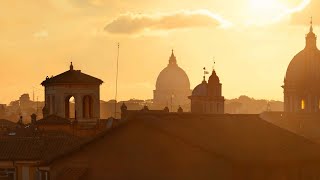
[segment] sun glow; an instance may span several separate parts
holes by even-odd
[[[310,2],[310,0],[302,0],[294,5],[288,0],[248,0],[248,12],[247,12],[250,18],[247,20],[246,24],[251,25],[253,24],[258,25],[263,25],[273,23],[278,21],[284,17],[293,13],[301,10],[305,8]]]
[[[247,23],[250,24],[264,24],[269,22],[277,16],[285,11],[287,7],[283,4],[281,3],[277,0],[250,0],[249,5],[249,12],[251,17],[249,22]]]
[[[252,8],[259,10],[267,10],[277,8],[279,6],[279,2],[276,0],[250,0],[250,4]]]

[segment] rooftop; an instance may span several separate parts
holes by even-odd
[[[73,66],[71,61],[70,70],[67,71],[56,76],[50,77],[52,78],[48,77],[40,84],[43,86],[55,85],[66,84],[79,84],[100,85],[104,82],[103,81],[99,79],[81,72],[80,70],[75,70],[74,71]]]

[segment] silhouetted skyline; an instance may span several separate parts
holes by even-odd
[[[105,81],[101,88],[101,98],[105,100],[112,99],[115,93],[115,78],[117,47],[119,41],[121,46],[119,77],[119,100],[124,100],[132,98],[145,99],[152,98],[158,73],[167,65],[168,51],[174,48],[179,57],[179,66],[183,68],[189,76],[191,87],[195,87],[201,81],[202,67],[212,68],[212,57],[216,59],[216,68],[221,80],[224,84],[224,96],[229,99],[237,97],[243,94],[260,99],[282,100],[281,87],[286,68],[292,58],[304,45],[304,36],[308,28],[308,20],[311,14],[314,18],[314,32],[320,34],[318,26],[320,20],[318,10],[319,2],[315,0],[242,0],[236,1],[232,0],[222,1],[214,0],[198,2],[189,0],[183,2],[177,1],[148,1],[144,0],[132,1],[110,1],[96,0],[74,1],[32,1],[24,2],[14,1],[1,2],[0,11],[3,17],[0,30],[2,36],[0,57],[2,61],[0,74],[2,78],[2,86],[0,90],[0,103],[6,103],[23,93],[27,92],[31,94],[34,87],[39,100],[43,100],[43,92],[39,84],[45,76],[57,74],[65,69],[68,62],[73,61],[77,69],[82,69],[89,74],[94,74]],[[142,27],[136,27],[131,24],[132,20],[143,23]],[[143,19],[147,19],[150,23],[144,23]],[[167,26],[168,21],[173,25]],[[182,17],[178,21],[176,17]]]

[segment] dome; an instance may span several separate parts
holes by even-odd
[[[208,85],[206,81],[204,80],[202,83],[195,87],[193,91],[192,92],[192,96],[207,96],[208,94]]]
[[[286,85],[290,85],[304,87],[307,85],[315,85],[319,84],[320,80],[320,52],[317,47],[316,44],[316,36],[313,32],[313,29],[311,25],[310,32],[307,34],[306,39],[306,47],[293,58],[289,65],[286,73],[285,82]]]
[[[161,71],[157,79],[156,85],[156,89],[158,90],[177,89],[190,89],[190,84],[189,79],[187,75],[184,70],[177,65],[176,58],[173,53],[173,50],[168,65],[168,66]]]
[[[211,84],[219,84],[220,82],[219,77],[217,75],[215,70],[213,70],[212,74],[209,78],[208,83]]]

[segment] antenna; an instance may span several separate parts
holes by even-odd
[[[38,97],[37,95],[37,100],[36,104],[37,106],[36,113],[38,116],[38,107],[39,109],[38,104]]]
[[[33,103],[35,99],[34,98],[34,94],[35,96],[34,91],[34,86],[33,88],[33,101],[32,99]]]
[[[116,83],[115,98],[115,103],[114,108],[115,108],[114,112],[114,116],[116,116],[113,118],[116,118],[117,110],[116,111],[117,101],[117,97],[118,91],[117,93],[118,89],[118,78],[119,64],[119,57],[120,45],[118,42],[118,46],[117,59],[117,64],[116,69],[117,67],[116,72]]]

